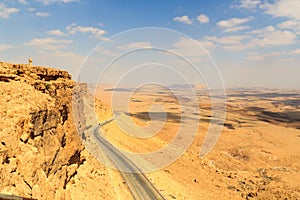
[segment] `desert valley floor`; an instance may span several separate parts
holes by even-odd
[[[199,151],[207,131],[210,120],[210,99],[207,93],[200,89],[197,93],[200,111],[200,121],[197,132],[192,144],[180,158],[165,168],[146,174],[167,199],[248,199],[252,198],[259,199],[298,199],[300,194],[300,109],[299,105],[300,99],[299,90],[275,90],[257,88],[253,89],[227,89],[226,118],[222,133],[214,149],[205,158],[199,158]],[[154,151],[162,147],[171,141],[181,122],[181,115],[191,116],[191,113],[181,113],[178,98],[167,90],[155,87],[145,87],[137,91],[122,88],[112,89],[107,86],[98,86],[96,92],[96,97],[100,100],[95,103],[99,121],[103,121],[112,117],[111,103],[112,95],[118,94],[119,101],[129,100],[129,110],[128,114],[134,122],[140,126],[145,126],[151,122],[150,115],[155,116],[155,110],[151,113],[150,108],[155,104],[162,105],[167,115],[166,122],[161,130],[154,136],[148,139],[138,139],[128,135],[121,130],[115,122],[109,123],[101,128],[109,141],[120,149],[138,153]]]

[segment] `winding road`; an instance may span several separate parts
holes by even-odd
[[[118,150],[110,143],[106,139],[101,136],[100,131],[100,127],[114,120],[113,118],[108,120],[103,123],[101,123],[94,128],[93,133],[98,143],[111,161],[112,161],[123,177],[131,192],[134,198],[134,199],[149,200],[159,200],[164,198],[148,179],[130,159],[129,159]],[[129,173],[131,172],[140,172],[138,173]]]

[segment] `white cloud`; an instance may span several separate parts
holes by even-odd
[[[180,17],[176,17],[172,20],[174,21],[183,23],[188,24],[190,24],[188,25],[192,24],[192,22],[190,18],[187,16],[185,15]]]
[[[27,5],[28,4],[27,0],[18,0],[20,4]]]
[[[2,51],[13,48],[13,46],[9,45],[0,44],[0,51]]]
[[[272,26],[269,26],[263,29],[254,30],[250,32],[255,37],[251,40],[251,44],[252,43],[259,46],[276,45],[287,45],[294,44],[296,43],[297,35],[289,31],[283,31],[279,30]]]
[[[230,7],[240,8],[252,10],[256,8],[261,4],[261,0],[239,0],[237,3]]]
[[[247,42],[252,38],[251,37],[247,35],[230,35],[228,36],[219,37],[213,36],[207,36],[206,39],[210,41],[213,41],[222,46],[220,47],[227,50],[234,51],[243,50],[249,48],[253,46],[253,44]]]
[[[209,23],[210,20],[209,19],[205,14],[200,14],[197,18],[198,22],[201,23]]]
[[[242,41],[250,38],[248,37],[250,36],[242,35],[233,35],[229,36],[220,37],[212,36],[207,36],[206,39],[212,41],[222,44],[236,45],[241,44]]]
[[[12,7],[10,8],[6,7],[6,5],[2,3],[0,3],[0,17],[3,18],[9,18],[11,14],[19,12],[19,9]]]
[[[77,2],[80,0],[35,0],[42,3],[45,5],[48,5],[54,3],[65,3],[65,4],[73,2]]]
[[[249,51],[248,56],[245,57],[246,60],[261,60],[265,59],[269,57],[277,57],[286,55],[290,55],[292,56],[298,54],[300,54],[300,49],[294,49],[296,50],[284,51],[270,52],[266,53],[256,52],[250,52]]]
[[[31,46],[42,49],[51,50],[55,50],[64,48],[69,44],[73,43],[73,41],[71,40],[59,40],[52,38],[36,38],[38,39],[34,39],[24,44],[30,46]]]
[[[226,20],[222,20],[217,23],[217,26],[224,30],[226,32],[236,32],[242,30],[244,30],[250,28],[249,26],[241,25],[242,24],[246,23],[254,19],[253,15],[245,18],[231,18]]]
[[[93,27],[85,26],[80,26],[75,23],[66,27],[68,34],[75,34],[79,32],[82,33],[88,33],[92,35],[93,37],[98,38],[103,40],[106,39],[103,35],[107,33],[106,32],[105,30]]]
[[[240,44],[228,45],[223,46],[222,48],[226,50],[233,51],[239,51],[247,49],[254,47],[254,44],[250,43],[243,43],[241,42]]]
[[[37,11],[36,16],[43,17],[48,17],[51,15],[49,13],[45,12],[38,12]]]
[[[247,35],[233,35],[221,37],[211,36],[207,36],[206,39],[221,44],[223,49],[234,51],[243,50],[251,48],[269,46],[276,46],[296,44],[297,42],[297,35],[289,31],[284,31],[277,29],[273,26],[269,26],[262,29],[259,29],[248,32]],[[253,55],[251,55],[250,59],[254,59]],[[255,54],[255,59],[258,59],[256,55]]]
[[[250,26],[245,26],[247,25],[243,26],[239,26],[228,28],[227,28],[223,31],[228,33],[229,32],[237,32],[243,30],[250,29]]]
[[[135,49],[144,48],[151,48],[152,46],[150,42],[134,42],[132,43],[131,43],[124,45],[118,47],[118,49],[127,50]]]
[[[36,11],[36,8],[31,7],[29,8],[28,9],[29,12],[33,12]]]
[[[297,49],[292,52],[295,54],[300,54],[300,49]]]
[[[254,9],[258,8],[263,10],[264,12],[265,13],[270,15],[274,17],[282,17],[287,18],[287,21],[281,23],[277,25],[278,28],[291,30],[295,33],[299,35],[300,35],[300,11],[299,13],[300,8],[300,4],[299,0],[271,0],[273,1],[267,0],[240,0],[232,6],[231,7],[250,9]]]
[[[256,53],[251,52],[250,54],[249,52],[249,55],[245,57],[246,60],[257,61],[263,60],[264,58],[264,56],[259,54],[259,53],[254,52]]]
[[[173,44],[173,49],[170,50],[177,53],[187,58],[192,60],[197,61],[200,59],[201,59],[200,56],[207,55],[207,53],[211,53],[215,47],[214,43],[213,43],[210,41],[205,40],[201,41],[202,40],[197,40],[186,38],[181,38]]]
[[[291,30],[297,34],[300,35],[300,20],[288,20],[286,21],[285,21],[279,24],[277,24],[277,27],[283,29],[287,29]]]
[[[292,29],[299,28],[300,24],[299,25],[300,21],[299,22],[291,20],[286,20],[288,21],[285,21],[277,25],[277,27],[284,29]]]
[[[299,0],[276,0],[278,1],[274,1],[274,3],[266,3],[261,5],[260,8],[261,8],[266,11],[264,12],[266,13],[276,17],[287,17],[292,19],[296,19],[300,20],[300,5]]]
[[[208,41],[198,41],[193,39],[185,38],[180,38],[180,40],[179,40],[172,45],[177,49],[192,49],[196,46],[201,46],[205,48],[209,48],[210,49],[214,47],[214,44],[212,42]]]
[[[57,36],[62,36],[65,34],[60,30],[56,29],[54,30],[48,31],[47,34]]]
[[[106,31],[95,27],[87,26],[82,26],[76,24],[76,23],[70,24],[72,25],[67,26],[65,31],[62,31],[58,29],[54,29],[54,30],[47,31],[47,34],[55,36],[60,36],[73,35],[77,33],[86,33],[91,35],[92,37],[97,38],[104,40],[106,39],[104,36],[105,33],[106,35]]]
[[[200,40],[196,41],[199,42],[202,46],[204,48],[209,52],[210,52],[215,48],[215,44],[213,42],[205,40]]]

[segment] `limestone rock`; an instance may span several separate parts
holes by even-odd
[[[55,69],[40,67],[32,67],[27,64],[12,64],[0,62],[0,164],[0,193],[12,194],[41,199],[70,199],[70,194],[66,189],[66,185],[75,174],[78,167],[82,164],[84,160],[81,154],[83,147],[80,139],[74,127],[72,119],[72,95],[74,82],[71,77],[67,72]]]

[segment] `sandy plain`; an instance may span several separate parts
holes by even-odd
[[[199,111],[200,121],[191,145],[177,160],[162,168],[146,173],[146,175],[163,195],[167,199],[300,199],[300,105],[300,93],[296,90],[280,90],[256,88],[252,89],[226,89],[227,100],[226,105],[226,117],[220,138],[211,152],[203,158],[199,158],[199,152],[208,128],[211,116],[210,99],[207,92],[200,87],[196,87],[196,91],[199,104]],[[181,107],[178,97],[174,96],[167,88],[149,86],[135,91],[129,88],[113,88],[108,85],[97,86],[96,95],[97,99],[96,108],[99,122],[109,119],[113,116],[113,111],[119,111],[119,105],[110,103],[114,94],[118,102],[128,101],[128,107],[127,116],[138,126],[145,127],[152,123],[159,123],[163,120],[163,126],[153,137],[145,138],[140,138],[129,135],[114,121],[103,126],[102,130],[109,141],[118,148],[128,152],[145,153],[159,150],[171,142],[182,123],[193,123],[188,120],[182,120],[182,116],[192,118],[196,113],[182,113]],[[151,110],[154,105],[160,105],[164,109]],[[183,143],[188,142],[190,138],[183,138]],[[166,120],[161,118],[161,116],[166,116]],[[163,115],[162,110],[168,114]]]

